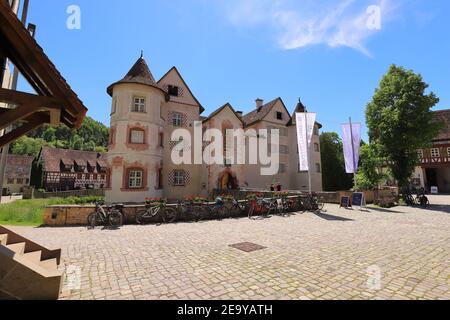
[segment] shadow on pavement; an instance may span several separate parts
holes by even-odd
[[[332,215],[328,214],[315,212],[314,215],[316,215],[318,217],[328,221],[343,221],[341,222],[355,221],[355,220],[342,217]]]

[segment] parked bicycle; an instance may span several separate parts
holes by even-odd
[[[425,189],[423,188],[421,188],[418,192],[417,194],[416,201],[417,204],[424,208],[428,207],[430,204],[428,197],[426,195]]]
[[[228,211],[222,198],[218,197],[212,206],[209,202],[205,202],[202,209],[203,210],[202,215],[207,218],[218,219],[223,219],[227,217],[228,213]]]
[[[303,207],[305,211],[314,212],[320,212],[324,209],[324,204],[320,198],[318,197],[316,193],[312,193],[307,195],[300,198],[302,209]]]
[[[124,218],[122,212],[124,207],[121,203],[113,206],[106,206],[104,201],[95,201],[96,208],[94,213],[89,214],[88,219],[88,226],[94,229],[98,226],[109,226],[113,228],[118,228],[122,226]]]
[[[242,216],[246,210],[246,206],[245,205],[240,203],[237,199],[234,198],[229,201],[225,203],[225,207],[227,211],[229,217],[234,218]]]
[[[162,201],[158,202],[152,203],[147,203],[145,209],[138,210],[136,214],[136,223],[141,224],[145,224],[151,222],[155,217],[159,216],[164,223],[172,223],[176,221],[177,217],[177,210],[172,207],[168,207],[166,201]]]
[[[276,212],[277,208],[275,202],[272,200],[265,199],[263,198],[258,198],[260,199],[255,199],[249,200],[248,205],[249,206],[248,211],[248,215],[249,219],[254,219],[253,217],[258,215],[263,217],[266,218],[270,216],[274,213]]]

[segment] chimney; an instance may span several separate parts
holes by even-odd
[[[243,112],[241,111],[236,111],[236,115],[240,118],[244,117],[243,116]]]
[[[256,100],[256,108],[258,109],[262,107],[264,102],[264,100],[259,98],[257,99]]]

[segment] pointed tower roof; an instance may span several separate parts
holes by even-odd
[[[158,86],[142,54],[141,56],[132,67],[122,80],[114,83],[107,88],[107,93],[112,97],[113,87],[116,85],[124,83],[129,83],[140,84],[150,86],[159,89],[165,93],[166,93],[162,88]]]
[[[308,110],[306,108],[303,104],[300,98],[299,97],[297,105],[295,109],[295,113],[302,113]]]

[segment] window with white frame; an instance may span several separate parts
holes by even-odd
[[[424,152],[421,148],[419,151],[418,149],[418,157],[421,159],[425,158],[424,157]]]
[[[185,171],[180,170],[176,170],[175,172],[174,170],[174,176],[173,185],[176,186],[184,186],[186,183],[186,175]]]
[[[143,130],[137,129],[131,129],[130,134],[130,143],[133,144],[145,144],[145,133]]]
[[[439,148],[432,148],[431,151],[431,157],[434,158],[439,158],[440,156],[440,152]]]
[[[145,98],[139,97],[134,97],[133,99],[133,103],[132,112],[145,113],[146,111],[146,107]]]
[[[175,112],[173,113],[172,114],[172,125],[175,127],[182,127],[183,123],[183,115],[180,113]]]
[[[143,187],[143,171],[141,170],[132,170],[129,172],[128,179],[128,184],[129,188],[133,188],[134,189]]]

